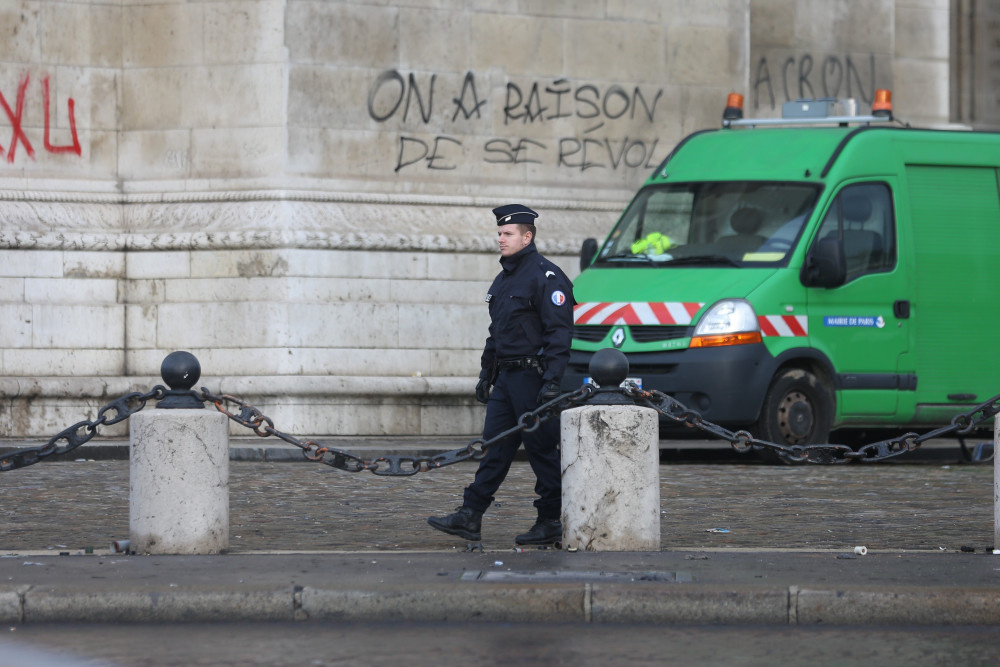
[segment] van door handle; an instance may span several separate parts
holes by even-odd
[[[910,302],[907,300],[896,300],[893,305],[893,314],[898,319],[908,319],[910,315]]]

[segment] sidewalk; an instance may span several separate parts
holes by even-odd
[[[476,467],[465,463],[403,479],[348,473],[301,460],[296,447],[282,464],[272,462],[285,447],[270,438],[235,441],[230,473],[230,554],[214,556],[146,556],[109,553],[110,542],[128,537],[128,462],[124,459],[44,463],[0,474],[0,621],[8,624],[82,621],[143,622],[271,620],[458,620],[623,623],[834,624],[854,625],[949,624],[1000,624],[1000,556],[993,555],[993,466],[945,463],[789,467],[725,463],[661,464],[661,551],[644,553],[590,553],[532,549],[514,552],[512,536],[530,526],[533,478],[526,462],[516,462],[495,506],[483,517],[484,550],[468,551],[466,543],[428,528],[425,516],[452,512]],[[467,444],[467,439],[410,439],[394,445],[387,439],[344,438],[344,449],[365,454],[430,447],[433,453]],[[259,448],[248,462],[237,450]],[[859,544],[868,547],[867,556],[853,553]]]

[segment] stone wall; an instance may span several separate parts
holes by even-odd
[[[158,383],[159,364],[168,352],[185,348],[200,358],[207,388],[239,395],[259,405],[284,430],[301,434],[471,434],[478,430],[483,412],[471,397],[488,320],[483,298],[497,267],[492,206],[519,200],[539,210],[539,247],[574,276],[582,239],[605,234],[632,193],[683,135],[719,124],[727,92],[745,91],[750,115],[775,115],[786,95],[856,94],[863,109],[876,87],[893,87],[899,115],[933,124],[947,119],[947,0],[881,0],[871,3],[777,0],[601,0],[544,2],[425,0],[30,1],[0,0],[0,306],[0,437],[50,434],[86,417],[112,397]],[[942,97],[908,115],[902,108],[929,90]]]
[[[951,115],[954,120],[982,129],[995,131],[1000,130],[1000,1],[953,0],[951,13],[950,72],[953,88],[950,97]]]

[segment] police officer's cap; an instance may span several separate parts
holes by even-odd
[[[496,217],[498,226],[509,224],[525,224],[534,225],[538,214],[531,209],[521,204],[510,204],[492,209]]]

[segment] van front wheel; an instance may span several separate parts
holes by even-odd
[[[832,422],[834,403],[831,391],[812,373],[803,369],[791,368],[780,372],[773,380],[765,396],[760,416],[752,431],[757,438],[782,445],[807,445],[827,442]],[[775,450],[760,448],[757,453],[766,460],[784,460]]]

